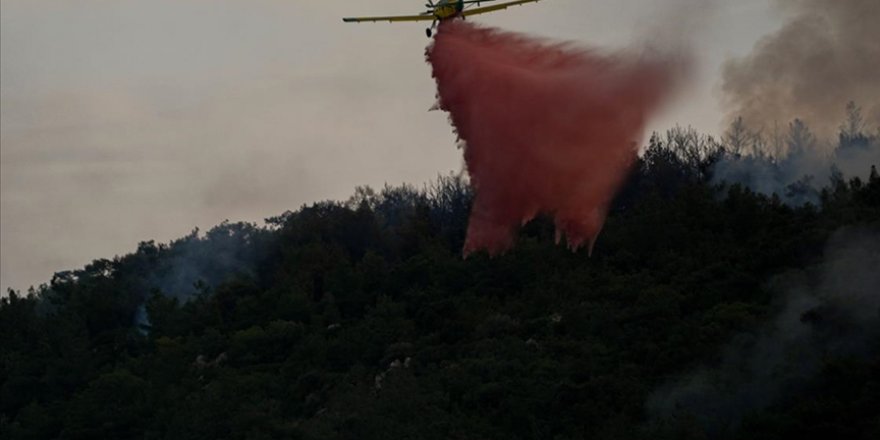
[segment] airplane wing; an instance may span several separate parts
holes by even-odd
[[[402,22],[425,21],[432,21],[436,19],[433,14],[427,14],[423,15],[397,16],[360,17],[353,17],[343,18],[343,22],[385,22],[383,21],[392,22]]]
[[[496,11],[505,9],[511,6],[540,1],[541,0],[519,0],[517,1],[511,1],[490,6],[474,8],[475,9],[466,10],[462,12],[462,15],[467,16],[476,15]]]

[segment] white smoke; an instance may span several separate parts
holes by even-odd
[[[672,381],[654,392],[647,402],[648,411],[657,419],[679,416],[695,417],[709,432],[719,433],[735,428],[744,415],[770,406],[781,397],[801,387],[821,371],[824,358],[831,356],[864,356],[877,349],[876,342],[880,336],[880,269],[880,226],[867,228],[843,229],[834,234],[827,244],[823,262],[814,268],[777,277],[773,282],[773,288],[784,292],[782,305],[778,314],[757,333],[739,335],[724,348],[721,364],[705,367]]]

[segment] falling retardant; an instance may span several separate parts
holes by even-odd
[[[552,216],[555,222],[557,242],[565,237],[571,250],[587,245],[590,252],[602,227],[611,201],[634,163],[648,118],[667,100],[688,69],[685,56],[661,56],[651,51],[603,53],[478,26],[461,20],[443,21],[433,44],[427,49],[427,60],[431,64],[438,91],[438,108],[448,112],[462,145],[466,165],[475,194],[463,254],[484,250],[493,255],[511,248],[518,228],[541,213]]]

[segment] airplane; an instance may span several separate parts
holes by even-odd
[[[343,18],[343,22],[380,22],[384,21],[393,22],[428,21],[432,21],[431,27],[426,30],[426,36],[430,38],[439,21],[457,18],[464,18],[468,16],[503,10],[511,6],[540,1],[541,0],[527,0],[509,1],[488,6],[481,6],[482,3],[490,3],[497,0],[440,0],[435,4],[433,0],[429,0],[425,6],[429,9],[418,15],[396,16],[352,17]]]

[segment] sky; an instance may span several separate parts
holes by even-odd
[[[420,184],[462,168],[461,152],[444,113],[427,111],[434,104],[435,87],[424,59],[424,24],[343,24],[341,16],[422,12],[419,0],[324,1],[289,0],[1,0],[0,5],[0,287],[20,289],[50,281],[53,272],[79,268],[93,260],[133,252],[140,241],[168,242],[200,227],[203,231],[225,220],[256,222],[315,201],[348,199],[357,185]],[[683,95],[650,125],[652,130],[663,130],[675,124],[691,125],[707,133],[720,133],[724,114],[720,106],[719,74],[723,61],[747,54],[760,38],[781,26],[780,14],[768,0],[549,0],[471,19],[485,24],[610,50],[643,45],[689,44],[697,55],[698,71]]]

